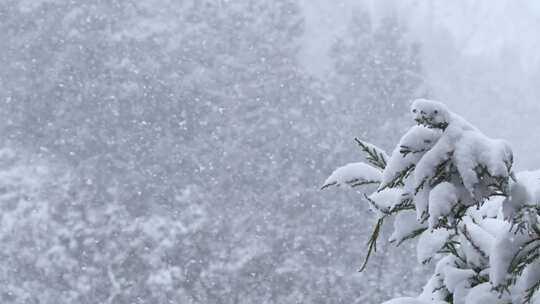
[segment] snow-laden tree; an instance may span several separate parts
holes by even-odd
[[[370,194],[364,192],[364,197],[379,219],[370,241],[366,264],[372,251],[376,250],[376,243],[383,220],[393,218],[394,231],[389,241],[398,245],[409,239],[417,238],[417,258],[420,263],[436,262],[434,273],[425,286],[422,293],[416,298],[399,298],[386,302],[387,304],[462,303],[469,304],[492,303],[540,303],[540,232],[539,228],[540,192],[540,171],[513,173],[513,157],[511,149],[505,141],[488,138],[476,128],[439,102],[421,99],[412,102],[411,111],[416,125],[408,130],[390,156],[377,147],[357,140],[366,155],[368,163],[353,163],[337,169],[326,181],[323,187],[346,185],[354,187],[372,184],[377,185],[377,190]]]
[[[181,214],[154,214],[133,218],[122,200],[129,194],[117,180],[99,180],[85,168],[74,171],[63,166],[10,147],[0,148],[0,242],[0,255],[3,261],[0,265],[0,297],[2,303],[134,303],[138,302],[165,303],[190,303],[195,295],[200,302],[208,303],[212,293],[199,279],[211,256],[207,253],[211,248],[203,228],[208,230],[209,210],[195,202],[198,190],[192,187],[177,198],[179,204],[185,206]],[[111,165],[106,160],[99,159],[90,162],[94,169],[109,172],[122,169]],[[102,182],[108,183],[105,191],[100,191]]]

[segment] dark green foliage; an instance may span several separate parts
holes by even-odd
[[[538,227],[534,224],[526,220],[527,217],[540,214],[540,205],[521,205],[519,209],[515,211],[513,215],[510,219],[511,225],[512,223],[511,229],[517,233],[530,233],[540,238],[540,231]]]
[[[441,183],[445,181],[450,181],[452,177],[457,174],[457,170],[454,164],[452,159],[453,153],[447,153],[446,158],[440,163],[435,167],[435,172],[432,178],[430,179],[429,184],[432,188]]]
[[[395,175],[393,179],[388,183],[379,187],[379,191],[381,191],[388,188],[393,188],[404,185],[404,180],[413,172],[415,168],[415,164],[411,164],[406,168],[402,171]]]
[[[420,235],[429,228],[421,228],[419,229],[413,231],[413,232],[402,239],[396,244],[396,246],[400,246],[401,244],[407,240],[413,239]]]
[[[402,145],[400,148],[399,152],[405,157],[409,154],[425,153],[429,150],[426,148],[421,149],[417,150],[412,150],[410,147]]]
[[[535,293],[540,291],[540,281],[538,281],[531,287],[526,291],[526,293],[523,304],[532,303],[533,295],[534,297]]]
[[[513,257],[508,270],[508,273],[512,275],[509,281],[509,285],[515,284],[517,276],[522,274],[526,266],[532,263],[540,258],[540,236],[539,236],[526,242],[522,245],[520,247]]]
[[[454,240],[454,235],[452,235],[443,246],[439,252],[440,253],[444,253],[451,254],[459,259],[464,266],[465,264],[466,266],[467,262],[458,252],[457,248],[459,247],[460,243]],[[463,265],[461,265],[455,265],[459,267]]]
[[[448,122],[434,123],[430,120],[427,118],[423,117],[421,118],[415,119],[415,120],[417,124],[425,126],[429,128],[435,129],[439,129],[444,131],[448,126]]]
[[[367,155],[366,160],[375,167],[380,168],[378,169],[384,170],[387,164],[387,161],[384,152],[377,149],[373,146],[369,145],[362,141],[357,138],[355,138],[355,140],[362,149]]]
[[[360,269],[357,271],[361,272],[364,271],[368,263],[372,251],[376,251],[376,245],[377,239],[379,235],[381,226],[382,226],[384,221],[384,217],[383,217],[378,220],[373,232],[368,242],[368,251],[365,258],[364,262]]]

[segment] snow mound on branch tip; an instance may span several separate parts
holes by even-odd
[[[365,163],[361,162],[351,163],[336,169],[326,180],[324,183],[323,188],[333,185],[337,185],[337,186],[346,184],[351,185],[364,182],[369,182],[378,183],[381,178],[381,171]]]

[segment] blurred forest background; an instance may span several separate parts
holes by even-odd
[[[332,168],[358,159],[361,153],[353,140],[356,136],[390,150],[409,122],[408,101],[417,97],[439,98],[491,136],[507,139],[514,145],[518,168],[539,168],[540,67],[540,4],[496,0],[464,3],[400,1],[248,0],[160,0],[130,1],[106,0],[0,0],[0,302],[14,303],[374,303],[397,296],[417,294],[424,282],[426,268],[402,263],[405,256],[415,255],[413,243],[397,247],[381,244],[365,273],[357,273],[366,252],[365,245],[374,223],[360,195],[352,191],[318,190]]]

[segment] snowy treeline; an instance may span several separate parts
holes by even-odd
[[[358,274],[371,225],[366,207],[354,202],[354,193],[333,194],[320,192],[317,185],[334,163],[349,161],[354,150],[344,139],[356,135],[372,140],[395,129],[386,120],[401,121],[407,99],[423,91],[418,45],[403,38],[406,31],[394,17],[375,25],[365,13],[354,14],[346,37],[332,44],[335,72],[326,83],[307,75],[298,60],[304,29],[303,13],[295,0],[260,1],[250,0],[119,1],[81,0],[34,1],[0,0],[0,181],[0,257],[0,303],[369,303],[400,295],[413,295],[421,286],[421,270],[411,274],[404,266],[399,276],[386,270],[395,267],[401,254],[390,252],[373,257],[373,273]],[[383,113],[382,100],[392,111]],[[397,138],[391,136],[383,145]]]
[[[364,197],[379,220],[372,237],[369,250],[375,249],[379,225],[386,219],[393,218],[394,231],[389,241],[399,244],[418,237],[417,248],[417,260],[424,264],[436,262],[435,271],[418,298],[398,298],[385,303],[399,304],[457,303],[470,304],[493,303],[540,303],[540,171],[513,173],[513,152],[505,141],[490,139],[461,117],[453,113],[441,102],[419,99],[412,103],[411,112],[416,125],[409,129],[389,157],[380,149],[372,145],[361,143],[369,163],[353,163],[337,169],[327,180],[324,187],[335,185],[350,185],[354,187],[376,184],[378,190]]]

